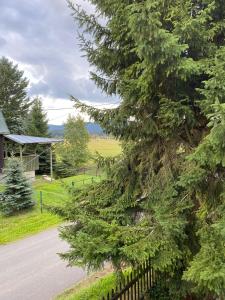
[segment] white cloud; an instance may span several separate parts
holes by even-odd
[[[117,100],[110,98],[99,90],[89,78],[89,74],[90,66],[79,49],[76,33],[78,27],[71,16],[71,12],[67,6],[66,0],[22,0],[18,1],[12,0],[0,0],[1,4],[0,15],[0,56],[6,56],[19,65],[19,69],[24,70],[24,74],[30,81],[30,87],[28,92],[30,96],[41,95],[48,106],[53,104],[59,107],[72,104],[68,99],[71,94],[83,101],[87,99],[93,104],[114,102]],[[83,5],[90,12],[94,11],[89,1],[77,0],[73,2]],[[59,115],[67,111],[54,112],[54,116],[59,117],[58,124],[65,119]],[[51,119],[53,114],[49,113]]]

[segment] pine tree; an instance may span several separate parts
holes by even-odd
[[[26,132],[27,134],[32,136],[47,137],[49,136],[48,129],[48,124],[47,115],[43,110],[42,102],[40,98],[38,97],[32,101],[32,104],[30,112],[29,112],[26,124]]]
[[[26,134],[32,136],[45,137],[49,137],[48,126],[47,114],[43,111],[42,100],[38,97],[32,101],[31,111],[30,109],[30,111],[27,118],[26,125]],[[41,155],[39,157],[39,169],[36,174],[45,174],[50,172],[50,153],[47,148],[48,147],[44,146],[38,145],[37,149],[36,150],[37,155]]]
[[[62,237],[70,243],[71,247],[70,251],[62,256],[72,264],[84,265],[90,268],[99,268],[107,261],[111,261],[118,272],[126,264],[134,265],[143,261],[150,256],[155,269],[167,273],[170,299],[224,299],[225,295],[225,184],[225,145],[224,141],[225,131],[225,18],[224,1],[220,0],[191,1],[145,0],[141,1],[119,0],[112,1],[98,0],[91,0],[99,16],[91,15],[70,3],[73,15],[85,32],[80,35],[82,47],[90,63],[95,66],[96,72],[91,75],[97,86],[109,95],[118,95],[121,99],[120,105],[117,109],[101,110],[82,104],[74,98],[76,107],[87,113],[109,133],[121,140],[124,146],[123,154],[112,166],[107,178],[100,183],[76,192],[71,202],[63,212],[66,218],[73,223],[62,229]]]
[[[27,95],[28,80],[24,77],[24,73],[18,69],[18,66],[14,64],[3,56],[0,60],[0,108],[2,111],[6,120],[9,129],[11,133],[15,134],[19,134],[24,133],[25,129],[25,121],[28,111],[30,104],[29,99]]]
[[[23,174],[22,168],[19,160],[15,158],[11,158],[8,163],[6,171],[6,178],[5,187],[4,191],[0,195],[0,209],[4,215],[11,215],[19,211],[30,208],[34,205],[34,201],[32,199],[32,188],[28,180]]]

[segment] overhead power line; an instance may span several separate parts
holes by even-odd
[[[61,108],[44,108],[42,109],[46,111],[50,111],[65,110],[72,110],[76,109],[73,107],[67,108],[69,107],[63,107]],[[116,102],[112,103],[104,103],[96,104],[94,103],[89,105],[94,107],[96,106],[97,107],[108,106],[113,105],[117,105],[121,103],[119,102]]]
[[[68,110],[75,109],[73,107],[71,108],[44,108],[43,110],[49,111],[62,110]]]

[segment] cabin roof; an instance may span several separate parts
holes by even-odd
[[[14,142],[22,145],[29,144],[51,144],[56,143],[63,142],[63,139],[54,138],[38,137],[30,136],[20,135],[8,134],[4,134],[5,138],[6,138]]]
[[[1,109],[0,111],[0,134],[10,134],[9,130],[5,121],[5,119],[3,115]]]

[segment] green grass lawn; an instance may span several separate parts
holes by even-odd
[[[69,199],[69,195],[66,190],[61,180],[57,180],[53,182],[47,182],[42,179],[38,179],[33,185],[34,189],[34,199],[37,203],[33,209],[18,214],[14,216],[8,217],[4,217],[0,215],[0,244],[8,243],[41,231],[58,224],[62,221],[59,217],[44,210],[41,214],[40,207],[40,191],[42,191],[43,199],[43,204],[50,205],[58,205],[62,204]],[[70,184],[75,183],[75,187],[80,187],[84,185],[92,182],[92,176],[85,174],[63,179],[64,184]],[[98,181],[101,179],[98,177],[93,177],[93,181]]]

